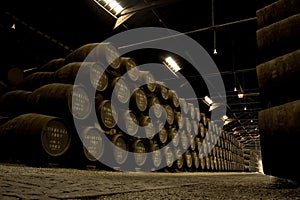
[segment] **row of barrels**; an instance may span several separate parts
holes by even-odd
[[[220,137],[219,142],[214,146],[209,142],[203,142],[194,147],[189,147],[184,153],[182,147],[168,147],[164,150],[156,143],[152,140],[138,139],[133,139],[128,137],[123,133],[119,133],[107,136],[112,144],[103,142],[105,136],[97,125],[84,127],[77,133],[69,123],[61,118],[41,114],[31,113],[27,113],[18,116],[8,121],[0,126],[1,140],[1,161],[12,162],[20,162],[37,165],[44,165],[50,163],[56,163],[60,166],[67,167],[85,167],[91,165],[108,169],[108,167],[98,162],[107,152],[114,153],[110,162],[117,169],[123,166],[133,165],[136,169],[141,168],[151,170],[158,170],[162,169],[171,171],[243,171],[243,162],[240,151],[233,150],[235,146],[223,137]],[[155,152],[152,154],[143,154],[131,157],[128,153],[129,151],[138,153]],[[231,144],[224,147],[221,144]],[[78,133],[81,137],[81,141],[78,135]],[[165,165],[167,167],[160,167]]]
[[[300,58],[300,45],[298,36],[300,32],[300,2],[297,0],[279,0],[256,11],[258,25],[257,38],[260,64],[257,65],[257,73],[263,109],[259,112],[259,127],[261,138],[261,150],[264,173],[298,181],[300,180],[299,165],[295,158],[300,154],[299,145],[299,126],[300,96],[296,89],[299,84],[300,72],[299,62]]]
[[[249,172],[258,172],[259,170],[259,158],[257,152],[256,152],[252,149],[247,148],[243,148],[244,164],[244,171]]]
[[[139,69],[133,58],[120,56],[117,49],[109,43],[95,43],[85,45],[75,50],[66,57],[52,60],[26,76],[14,89],[3,94],[0,98],[0,113],[4,116],[0,130],[1,141],[3,149],[10,149],[9,153],[2,153],[5,160],[16,157],[28,161],[39,161],[52,160],[62,166],[80,166],[93,165],[106,168],[126,169],[127,166],[135,169],[154,170],[162,168],[167,170],[214,171],[243,170],[243,164],[241,146],[235,138],[223,131],[218,123],[210,120],[205,113],[201,113],[198,107],[182,98],[178,98],[176,92],[168,88],[162,83],[157,81],[149,71],[143,71]],[[15,140],[19,140],[16,146],[14,144]]]

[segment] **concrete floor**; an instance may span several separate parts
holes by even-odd
[[[120,199],[125,200],[136,199],[169,199],[173,200],[185,199],[189,199],[193,200],[198,199],[232,199],[236,200],[243,199],[277,199],[300,199],[300,186],[294,182],[287,180],[265,175],[261,173],[244,173],[224,172],[206,173],[202,172],[192,173],[173,173],[155,172],[149,173],[129,172],[114,172],[90,170],[85,170],[54,168],[37,168],[25,166],[0,164],[0,199],[97,199],[116,200]]]

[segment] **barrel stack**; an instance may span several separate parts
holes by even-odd
[[[129,166],[133,166],[135,170],[168,171],[187,171],[191,172],[200,171],[212,172],[225,171],[244,171],[244,157],[241,143],[232,135],[223,130],[219,123],[209,119],[210,113],[204,113],[193,103],[183,98],[177,96],[176,92],[155,78],[151,72],[141,70],[133,57],[120,56],[118,49],[109,43],[90,43],[82,46],[72,52],[64,58],[54,59],[26,75],[14,89],[3,93],[0,98],[0,113],[5,117],[1,119],[0,134],[1,144],[7,144],[11,147],[16,139],[19,144],[10,149],[10,154],[1,154],[1,160],[10,161],[12,158],[21,162],[38,159],[42,162],[57,162],[58,166],[82,168],[93,166],[100,169],[121,170]],[[22,150],[28,145],[33,152],[44,152],[37,155]],[[100,161],[108,158],[112,166],[108,166]],[[105,139],[110,140],[111,144],[106,144]],[[92,116],[93,110],[97,116]],[[79,127],[74,124],[79,121]]]
[[[258,28],[256,33],[260,64],[256,67],[263,109],[259,113],[259,127],[261,138],[261,146],[262,160],[264,173],[275,176],[296,180],[300,181],[300,174],[299,172],[300,166],[296,159],[299,155],[300,151],[299,147],[300,141],[299,125],[300,103],[299,93],[297,87],[300,83],[300,42],[299,38],[300,30],[300,2],[297,0],[279,0],[256,11]]]
[[[258,172],[259,170],[259,157],[257,153],[257,152],[252,149],[247,148],[243,148],[244,164],[244,171],[247,172]]]

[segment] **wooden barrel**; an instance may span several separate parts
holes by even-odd
[[[202,146],[202,143],[201,138],[197,137],[195,137],[196,149],[198,151],[200,151]]]
[[[185,160],[184,159],[183,152],[179,149],[175,148],[174,151],[175,158],[176,162],[175,160],[175,164],[174,168],[178,169],[180,171],[184,170],[184,164]]]
[[[130,80],[134,82],[138,80],[139,78],[139,70],[137,66],[136,60],[134,58],[130,57],[121,57],[120,60],[120,64],[119,69],[116,70],[122,74],[125,73],[127,73],[127,76],[126,79],[128,76],[129,80]]]
[[[177,129],[183,129],[184,125],[184,117],[180,112],[176,111],[174,113],[174,123],[175,121],[174,125],[177,127],[179,128]]]
[[[76,78],[77,83],[83,84],[87,87],[91,86],[100,92],[105,91],[108,86],[108,77],[102,65],[94,62],[73,62],[65,65],[59,69],[55,71],[54,76],[55,82],[59,83],[74,84]],[[79,69],[81,74],[78,76]]]
[[[173,90],[169,89],[168,91],[168,95],[169,105],[173,107],[174,108],[179,108],[180,106],[179,98],[178,97],[175,90]]]
[[[103,130],[107,130],[115,128],[115,127],[118,122],[118,114],[116,111],[116,109],[110,100],[104,100],[98,105],[96,105],[96,110],[100,125]]]
[[[150,169],[151,171],[155,171],[159,170],[162,164],[162,162],[163,156],[158,144],[154,142],[151,142],[150,145],[149,150],[150,148],[150,152],[152,152],[150,160]]]
[[[48,84],[41,87],[37,89],[32,92],[32,97],[31,101],[35,106],[35,111],[39,113],[52,115],[59,116],[63,116],[70,117],[70,115],[77,119],[86,119],[90,114],[91,110],[91,106],[90,99],[84,87],[79,85],[66,84],[60,83],[51,83],[53,84]]]
[[[200,160],[198,155],[196,151],[192,151],[191,154],[193,162],[193,171],[198,171],[200,166]]]
[[[32,103],[31,101],[32,93],[31,91],[19,90],[13,90],[7,92],[0,97],[0,113],[3,115],[12,117],[15,116],[29,112],[32,110]]]
[[[189,119],[190,117],[193,121],[196,117],[195,108],[194,104],[190,103],[187,103],[188,109],[188,113]]]
[[[126,110],[119,114],[123,117],[122,120],[119,120],[118,125],[120,124],[120,125],[126,129],[126,133],[131,136],[135,136],[139,129],[139,120],[138,120],[136,115],[133,111],[129,110]]]
[[[167,170],[173,171],[174,170],[173,165],[174,165],[174,161],[176,160],[174,153],[172,150],[172,148],[168,147],[165,148],[164,156]]]
[[[154,137],[156,133],[156,127],[155,125],[157,124],[154,124],[149,116],[145,115],[140,115],[139,119],[138,117],[140,127],[139,129],[140,133],[142,136],[142,137],[150,139],[154,138]]]
[[[200,163],[200,165],[201,171],[205,171],[206,169],[206,161],[205,157],[204,157],[200,155],[199,157]]]
[[[17,86],[23,79],[24,78],[24,74],[23,69],[17,66],[11,65],[2,65],[0,71],[0,80],[4,81],[7,85],[13,86]]]
[[[292,92],[286,88],[292,88],[296,85],[299,85],[300,81],[300,67],[299,69],[300,61],[300,49],[295,51],[276,58],[267,62],[260,64],[256,67],[258,82],[261,96],[261,100],[264,108],[270,107],[278,105],[299,99],[300,99],[300,96],[298,92]]]
[[[1,147],[6,156],[11,156],[20,159],[24,162],[39,161],[45,162],[50,161],[52,157],[57,157],[63,155],[68,149],[70,144],[71,138],[71,133],[69,125],[62,119],[57,117],[33,113],[27,113],[18,116],[10,120],[4,124],[0,127]]]
[[[104,136],[103,131],[91,123],[90,125],[86,124],[79,127],[74,128],[74,123],[70,121],[70,126],[73,130],[71,143],[69,148],[67,152],[61,158],[59,163],[61,167],[72,168],[83,169],[87,169],[87,167],[92,166],[95,168],[100,168],[100,167],[104,169],[103,165],[99,160],[104,156],[104,152],[107,151],[107,146],[104,142]]]
[[[191,132],[193,136],[197,136],[199,133],[199,122],[198,122],[195,120],[191,120],[192,131]]]
[[[300,114],[300,100],[291,102],[260,111],[258,116],[259,122],[259,127],[260,133],[262,161],[264,170],[264,173],[271,175],[278,176],[300,180],[299,171],[300,165],[295,159],[299,154],[299,146],[300,136],[299,132],[300,128],[299,120]],[[279,160],[282,159],[290,161],[290,165],[286,162],[279,162]]]
[[[184,131],[185,129],[187,133],[190,134],[192,133],[192,126],[190,118],[186,117],[184,117]]]
[[[257,20],[257,24],[258,28],[262,28],[269,25],[286,18],[290,16],[294,15],[300,12],[300,2],[297,0],[279,0],[277,1],[257,10],[256,12]]]
[[[260,29],[256,31],[257,39],[257,46],[259,51],[260,57],[260,62],[263,61],[269,60],[293,51],[300,48],[300,42],[298,37],[300,33],[300,13],[295,15],[291,16],[280,21],[274,23],[266,27]]]
[[[116,95],[114,96],[119,103],[123,104],[127,103],[130,99],[130,89],[128,85],[126,79],[125,81],[123,77],[117,77],[113,79],[112,79],[109,85],[109,88],[108,93],[112,93],[112,92],[114,89],[114,93],[112,94]]]
[[[167,105],[163,105],[164,109],[165,109],[166,117],[166,122],[170,125],[172,125],[174,122],[174,111],[172,107],[170,105],[166,104]]]
[[[133,93],[130,99],[130,109],[138,113],[141,112],[145,111],[147,107],[148,102],[147,101],[147,97],[146,93],[143,89],[139,88],[136,88],[133,92]]]
[[[83,45],[76,49],[65,57],[65,63],[78,62],[99,62],[104,64],[105,68],[109,66],[113,68],[119,68],[120,64],[120,54],[118,49],[112,44],[108,42],[104,43],[105,42],[101,43],[91,43]]]
[[[52,59],[43,65],[39,68],[39,71],[46,72],[54,72],[56,71],[65,65],[65,58],[56,58]]]
[[[113,145],[112,144],[113,159],[116,165],[116,167],[120,167],[122,165],[127,161],[128,157],[129,147],[128,141],[121,132],[117,134],[113,135],[110,139]]]
[[[97,128],[93,126],[88,126],[84,128],[83,128],[81,132],[79,133],[82,141],[83,146],[83,150],[86,158],[90,161],[94,162],[96,161],[100,161],[100,160],[104,153],[104,145],[102,136],[103,137],[104,136],[102,132]]]
[[[25,90],[32,91],[42,86],[53,83],[55,82],[54,77],[54,72],[35,72],[25,77],[17,86],[17,88],[21,90]]]
[[[190,143],[189,138],[185,130],[183,130],[178,134],[180,134],[180,138],[181,146],[183,149],[188,149],[188,148],[190,144],[189,145],[189,141]]]
[[[180,143],[180,136],[177,129],[173,127],[173,128],[170,129],[168,134],[169,138],[169,139],[172,143],[174,147],[178,147]]]
[[[183,98],[179,98],[179,101],[182,114],[183,112],[186,116],[188,113],[188,106],[186,100]]]
[[[150,71],[144,71],[140,70],[139,73],[139,78],[137,82],[140,82],[145,84],[145,87],[142,87],[148,90],[147,91],[151,93],[154,92],[155,92],[156,88],[156,81],[153,75]]]
[[[147,159],[148,146],[147,146],[146,142],[141,139],[136,139],[131,143],[133,144],[129,144],[130,148],[129,150],[134,153],[134,160],[137,167],[141,167],[146,163]]]
[[[197,146],[195,139],[191,136],[193,135],[189,134],[190,144],[190,148],[189,146],[190,150],[195,151],[196,149],[196,144]]]
[[[155,119],[157,120],[163,117],[164,116],[163,113],[163,107],[160,102],[159,98],[155,96],[149,96],[147,100],[147,110],[149,110],[149,116],[151,116],[151,118],[155,120]]]
[[[169,129],[165,128],[163,123],[159,123],[158,126],[158,130],[159,130],[157,135],[158,135],[159,142],[162,144],[166,144],[168,140]]]
[[[191,151],[190,150],[186,150],[183,155],[184,157],[185,162],[185,166],[187,170],[191,171],[193,166],[193,159],[191,153]]]
[[[211,171],[212,170],[211,167],[211,161],[210,156],[206,156],[205,158],[205,162],[206,166],[205,167],[207,171]]]
[[[156,88],[155,93],[156,95],[162,103],[164,103],[168,100],[169,96],[168,89],[163,82],[160,82],[156,81]]]

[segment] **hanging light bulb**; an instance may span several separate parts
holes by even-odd
[[[243,98],[244,96],[245,95],[241,92],[239,93],[238,94],[238,98]]]
[[[244,110],[247,110],[247,107],[245,105]]]
[[[214,48],[214,55],[217,55],[218,53],[216,48]]]
[[[234,88],[234,92],[238,91],[237,90],[236,85]]]
[[[214,50],[213,54],[216,55],[218,54],[217,49],[215,47]]]

